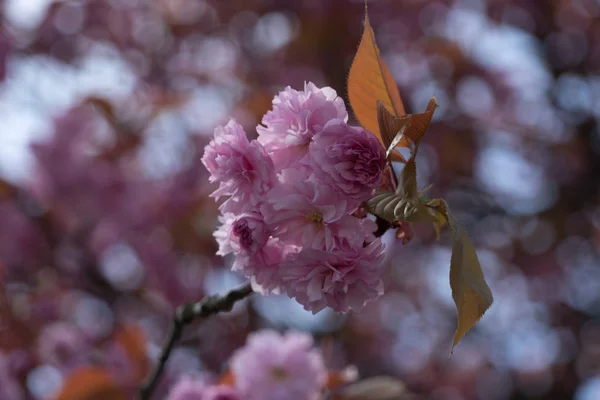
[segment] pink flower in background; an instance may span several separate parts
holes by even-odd
[[[312,158],[312,164],[317,176],[326,183],[334,185],[342,193],[360,201],[368,200],[373,191],[380,183],[382,173],[385,167],[385,150],[375,135],[359,127],[352,127],[341,121],[333,120],[326,124],[322,132],[315,135],[310,145],[310,154]]]
[[[267,203],[261,207],[266,222],[280,238],[305,247],[330,248],[335,244],[336,237],[340,236],[351,237],[356,234],[357,219],[347,214],[351,210],[346,199],[330,187],[316,182],[313,177],[306,177],[304,173],[294,169],[287,169],[282,172],[279,183],[267,194]]]
[[[222,196],[233,196],[223,204],[221,210],[225,212],[242,212],[255,205],[259,202],[261,196],[270,189],[275,178],[273,163],[270,157],[260,143],[254,140],[249,142],[245,132],[241,126],[231,119],[225,127],[218,126],[215,130],[214,137],[205,149],[202,161],[210,173],[210,182],[219,182],[219,188],[210,195],[218,200]]]
[[[299,160],[307,153],[310,140],[316,133],[320,132],[327,122],[333,119],[347,121],[348,115],[342,98],[337,96],[336,91],[329,87],[318,88],[312,83],[306,83],[303,91],[298,91],[288,86],[273,99],[273,109],[267,112],[262,119],[262,125],[257,125],[257,131],[259,135],[258,141],[264,145],[268,152],[272,156],[277,170],[287,167]]]
[[[249,212],[236,216],[232,214],[227,214],[219,218],[223,224],[214,234],[219,244],[219,250],[216,254],[224,256],[232,252],[237,255],[252,255],[261,250],[267,241],[270,235],[266,225],[262,216],[259,212]]]
[[[90,348],[90,344],[82,331],[73,325],[63,322],[56,322],[44,327],[38,338],[38,356],[42,362],[47,363],[62,368],[71,368],[81,364],[85,361]]]
[[[234,376],[236,387],[240,393],[241,398],[249,400],[308,400],[317,398],[325,383],[327,374],[323,358],[320,352],[312,348],[313,340],[311,336],[303,333],[290,331],[282,335],[270,329],[249,335],[247,343],[244,347],[236,351],[231,359],[231,370]]]
[[[349,247],[339,248],[332,251],[325,251],[313,249],[304,249],[281,265],[282,278],[287,294],[294,298],[308,310],[316,313],[328,306],[339,312],[357,311],[363,308],[365,304],[377,298],[383,294],[383,285],[382,276],[383,272],[384,246],[379,238],[365,247]]]
[[[209,386],[206,390],[201,400],[242,400],[242,399],[234,388],[224,385],[215,385],[213,386]]]
[[[207,389],[207,385],[200,380],[188,376],[184,376],[172,387],[167,396],[167,400],[204,400],[204,395]]]
[[[209,385],[200,380],[187,376],[180,379],[172,388],[168,395],[167,400],[241,400],[236,390],[230,386],[222,385]]]
[[[10,356],[7,354],[0,351],[0,399],[21,400],[26,399],[24,391],[20,384],[18,379],[11,367]]]

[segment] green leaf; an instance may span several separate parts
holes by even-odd
[[[395,193],[382,189],[378,189],[375,194],[367,203],[367,207],[371,213],[380,217],[392,223],[402,218],[405,214],[408,203],[408,199]]]
[[[426,200],[422,197],[415,200],[404,195],[384,190],[377,190],[376,194],[368,201],[367,206],[370,212],[392,223],[399,220],[418,223],[423,222],[433,223],[437,234],[447,223],[452,233],[452,252],[450,270],[450,284],[458,318],[458,324],[454,336],[452,349],[483,315],[493,302],[493,297],[491,291],[486,282],[476,251],[464,229],[459,225],[449,212],[446,202],[441,199]]]
[[[394,193],[383,189],[378,189],[373,197],[367,203],[368,211],[392,223],[399,220],[418,223],[424,222],[428,222],[436,224],[441,218],[437,215],[438,211],[428,205],[428,203],[421,202],[418,197],[414,198],[408,197],[403,194]]]

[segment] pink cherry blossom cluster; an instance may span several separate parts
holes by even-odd
[[[359,309],[382,294],[383,244],[373,234],[377,225],[370,219],[355,213],[364,201],[368,200],[380,182],[385,165],[385,151],[376,137],[364,129],[347,124],[348,115],[343,100],[329,87],[319,88],[308,82],[301,92],[288,87],[274,98],[272,110],[266,113],[257,129],[258,139],[249,141],[242,127],[233,120],[223,127],[216,127],[214,137],[206,147],[202,161],[210,173],[210,181],[220,185],[211,197],[228,196],[220,207],[220,226],[214,234],[219,244],[218,255],[234,254],[233,270],[241,271],[250,278],[258,292],[285,292],[314,313],[328,306],[339,312]]]
[[[307,334],[295,331],[288,331],[284,335],[272,330],[263,330],[250,335],[246,345],[234,353],[230,361],[230,368],[234,385],[212,384],[190,377],[181,378],[171,389],[167,400],[184,400],[188,399],[211,400],[316,400],[326,384],[327,372],[322,353],[313,347],[313,338]]]

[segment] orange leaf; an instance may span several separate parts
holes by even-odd
[[[382,137],[391,137],[387,149],[387,156],[397,154],[402,157],[400,161],[406,162],[404,158],[398,153],[392,152],[395,147],[414,147],[411,152],[411,157],[414,157],[419,144],[429,126],[431,120],[434,112],[437,106],[436,100],[432,96],[428,104],[425,112],[417,114],[410,114],[399,117],[394,117],[384,106],[381,101],[377,103],[379,124],[382,132]]]
[[[222,385],[233,386],[235,383],[235,378],[231,372],[232,371],[228,369],[218,380],[218,384]]]
[[[145,335],[141,329],[134,325],[126,325],[115,334],[116,342],[120,344],[127,354],[131,362],[131,365],[136,369],[132,371],[132,375],[139,383],[147,374],[150,366],[146,351],[146,339]]]
[[[355,366],[350,366],[340,371],[329,371],[325,387],[330,390],[333,390],[348,384],[354,382],[358,379],[358,372]]]
[[[401,118],[397,117],[389,111],[388,111],[382,101],[378,100],[377,103],[377,114],[379,130],[381,138],[381,142],[386,146],[386,158],[392,157],[392,161],[398,161],[406,163],[404,156],[397,152],[392,152],[390,148],[396,138],[405,136],[399,134],[405,125],[405,124]]]
[[[126,400],[127,396],[114,382],[113,378],[109,371],[101,368],[91,367],[85,367],[75,371],[68,377],[63,386],[61,391],[56,400],[104,400],[108,399],[115,400]]]
[[[380,55],[370,23],[367,12],[365,10],[365,25],[360,44],[350,69],[348,80],[348,93],[351,106],[357,119],[363,127],[376,135],[387,150],[389,144],[379,131],[377,105],[378,100],[396,117],[404,115],[405,111],[396,83],[388,68]]]

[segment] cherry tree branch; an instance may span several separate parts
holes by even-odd
[[[178,307],[173,318],[169,332],[165,342],[162,347],[158,361],[145,383],[141,388],[139,394],[139,400],[149,400],[160,379],[167,361],[176,342],[180,339],[185,326],[196,320],[204,318],[223,312],[231,311],[236,302],[245,298],[253,293],[250,282],[223,295],[219,295],[207,296],[198,302],[192,303],[187,303]]]
[[[223,295],[219,295],[207,296],[198,302],[192,303],[187,303],[177,308],[166,340],[162,347],[158,361],[145,383],[141,388],[139,394],[139,400],[149,400],[160,379],[168,359],[175,344],[181,337],[185,326],[198,319],[205,318],[218,313],[231,311],[236,302],[245,298],[253,293],[250,282]],[[388,222],[378,217],[376,221],[378,228],[374,235],[380,238],[392,225]]]

